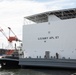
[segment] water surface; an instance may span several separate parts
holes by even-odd
[[[50,69],[7,69],[9,70],[4,69],[0,69],[0,75],[73,75],[71,74],[76,73],[76,71],[74,70],[64,70]]]

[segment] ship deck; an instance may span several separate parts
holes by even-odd
[[[19,65],[24,66],[22,67],[26,66],[24,67],[28,66],[37,67],[47,67],[50,68],[48,67],[53,68],[65,68],[76,69],[76,60],[74,59],[43,59],[39,58],[41,59],[37,58],[39,59],[31,58],[22,58],[20,59],[19,60]]]

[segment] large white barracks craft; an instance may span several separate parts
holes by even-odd
[[[32,24],[28,24],[23,26],[23,44],[24,58],[20,59],[20,63],[18,64],[25,66],[39,66],[44,67],[42,66],[47,67],[57,67],[72,68],[76,68],[76,8],[72,8],[74,9],[69,9],[53,11],[46,12],[30,16],[26,17],[23,18],[25,19],[29,19],[26,21],[30,20],[29,22],[33,23]]]

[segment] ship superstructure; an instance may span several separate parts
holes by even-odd
[[[33,58],[52,58],[67,59],[76,59],[76,9],[74,8],[72,9],[67,9],[63,10],[51,11],[38,14],[26,17],[23,19],[27,19],[32,21],[34,22],[31,22],[35,24],[24,25],[23,28],[23,48],[25,56],[25,58],[30,58],[28,57]]]

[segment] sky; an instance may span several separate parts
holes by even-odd
[[[0,0],[0,26],[4,31],[7,36],[8,36],[9,32],[7,27],[11,27],[11,28],[16,35],[17,35],[19,39],[22,39],[22,28],[24,24],[24,17],[26,17],[26,16],[40,13],[48,11],[58,10],[62,9],[75,8],[76,8],[76,0]],[[1,32],[0,34],[0,49],[3,45],[3,47],[6,47],[8,44],[7,40]]]

